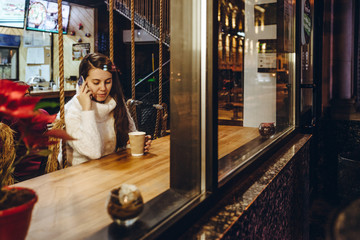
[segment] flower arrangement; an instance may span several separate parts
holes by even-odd
[[[51,153],[48,147],[56,143],[53,139],[74,140],[64,130],[58,129],[47,130],[47,125],[54,122],[56,115],[50,115],[36,107],[41,98],[37,97],[25,96],[27,90],[29,86],[20,84],[9,80],[0,80],[0,204],[4,201],[7,194],[8,189],[3,187],[14,183],[13,178],[13,173],[16,165],[22,162],[27,156],[41,156],[45,157]]]

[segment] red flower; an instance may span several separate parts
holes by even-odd
[[[63,130],[57,129],[47,131],[47,125],[55,120],[56,115],[50,115],[46,112],[38,111],[34,116],[30,118],[22,119],[18,122],[19,127],[19,131],[20,131],[22,135],[22,139],[26,147],[33,150],[38,149],[43,149],[50,145],[55,143],[49,141],[49,137],[59,138],[66,140],[75,140]]]
[[[26,97],[24,96],[28,88],[28,85],[21,85],[15,82],[7,80],[0,80],[0,120],[9,120],[13,123],[12,127],[18,130],[21,135],[20,138],[24,143],[27,149],[34,150],[43,149],[54,143],[49,142],[49,137],[53,137],[68,140],[74,140],[65,131],[61,130],[52,131],[54,130],[47,131],[47,125],[55,120],[56,115],[50,115],[44,110],[34,111],[35,107],[41,98],[35,97]]]
[[[0,122],[1,122],[9,126],[15,132],[14,137],[16,144],[15,143],[16,158],[11,158],[10,161],[5,169],[0,169],[0,190],[3,185],[9,183],[14,170],[15,168],[15,174],[19,175],[26,173],[32,165],[36,165],[37,170],[39,166],[39,161],[35,161],[34,159],[39,156],[44,157],[48,156],[51,152],[48,148],[48,146],[56,143],[54,138],[68,140],[72,140],[74,139],[63,130],[48,130],[48,124],[53,122],[57,115],[50,115],[44,110],[35,110],[36,104],[39,102],[40,98],[24,96],[29,86],[19,84],[8,80],[0,80]],[[15,166],[19,166],[18,170],[17,172]]]
[[[21,133],[21,137],[27,148],[31,149],[44,148],[51,144],[49,141],[49,138],[45,133],[47,129],[47,124],[52,123],[55,119],[57,115],[51,115],[39,112],[33,112],[36,113],[32,117],[20,119],[18,123],[18,128]]]
[[[38,97],[24,97],[25,94],[29,86],[25,85],[21,85],[12,81],[6,80],[0,80],[0,118],[4,116],[16,118],[26,118],[34,116],[34,109],[36,105],[41,99]]]

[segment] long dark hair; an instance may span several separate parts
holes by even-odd
[[[113,115],[115,120],[114,127],[116,135],[116,149],[125,146],[128,140],[129,124],[129,120],[124,100],[124,96],[121,84],[120,79],[115,66],[108,57],[100,53],[90,53],[84,57],[80,64],[79,69],[79,78],[81,75],[85,79],[87,78],[90,70],[95,68],[99,68],[107,71],[112,73],[112,87],[109,95],[114,99],[116,103],[116,107],[113,111]]]

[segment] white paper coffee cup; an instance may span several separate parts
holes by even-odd
[[[130,147],[132,156],[141,156],[144,154],[145,138],[145,132],[131,132],[129,133]]]

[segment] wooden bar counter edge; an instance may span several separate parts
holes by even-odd
[[[34,91],[30,91],[30,96],[39,97],[43,98],[41,99],[54,98],[59,98],[60,92],[59,90],[38,90]],[[75,89],[69,89],[64,91],[65,97],[71,97],[75,95],[76,91]]]

